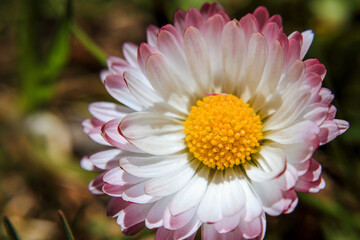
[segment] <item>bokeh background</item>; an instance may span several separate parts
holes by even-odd
[[[161,26],[172,21],[172,13],[179,8],[200,7],[203,1],[197,0],[72,0],[0,0],[0,215],[9,217],[21,239],[35,240],[44,239],[66,239],[65,231],[58,214],[58,208],[64,211],[76,239],[153,239],[155,232],[147,230],[134,237],[123,236],[115,220],[105,216],[105,206],[110,198],[103,196],[92,196],[87,189],[87,183],[98,174],[80,169],[81,156],[91,154],[103,148],[94,143],[82,132],[81,121],[90,116],[87,110],[88,103],[95,101],[114,101],[106,92],[99,79],[99,71],[104,68],[104,62],[107,55],[122,56],[121,47],[125,41],[140,43],[145,41],[145,29],[150,24]],[[346,133],[327,145],[319,148],[315,155],[323,167],[323,175],[327,184],[326,188],[318,194],[299,194],[300,200],[295,212],[277,217],[267,217],[268,223],[266,239],[328,239],[332,240],[351,239],[360,239],[360,50],[360,0],[282,0],[274,1],[224,0],[220,2],[231,17],[237,19],[261,5],[267,6],[271,14],[280,13],[284,21],[284,30],[288,35],[295,30],[303,31],[311,28],[315,33],[315,39],[306,58],[319,58],[328,70],[324,85],[332,90],[336,97],[333,103],[338,109],[337,118],[349,120],[351,127]],[[9,239],[1,221],[0,239]]]

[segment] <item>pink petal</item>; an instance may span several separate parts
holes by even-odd
[[[349,123],[343,120],[340,120],[336,119],[334,120],[328,120],[324,121],[322,125],[320,127],[320,131],[319,135],[320,145],[322,145],[329,142],[347,130],[349,126]]]
[[[311,193],[316,193],[323,189],[325,186],[325,181],[320,177],[319,179],[313,182],[303,181],[305,180],[299,179],[298,181],[295,190],[297,191]]]
[[[239,226],[240,230],[242,233],[243,237],[248,238],[254,238],[262,234],[263,227],[262,224],[262,218],[265,218],[264,214],[263,216],[260,216],[249,222],[243,221],[240,222]]]
[[[240,221],[240,217],[239,214],[235,214],[234,216],[229,217],[225,217],[220,221],[214,224],[214,226],[217,232],[223,234],[223,233],[227,233],[234,230],[238,225]]]
[[[82,122],[83,127],[83,131],[94,141],[100,144],[110,146],[110,144],[104,140],[104,139],[101,135],[101,128],[104,123],[104,122],[97,119],[87,119]]]
[[[257,21],[259,26],[259,29],[263,29],[262,28],[265,24],[269,18],[269,13],[265,7],[261,6],[256,9],[255,10],[253,14]]]
[[[149,211],[145,221],[146,226],[150,229],[158,228],[163,226],[163,218],[164,212],[168,205],[170,200],[171,200],[171,196],[167,197],[165,197],[156,202],[153,207]]]
[[[131,227],[137,224],[145,221],[146,216],[153,205],[153,203],[148,203],[150,204],[131,204],[119,212],[117,219],[117,224],[119,224],[123,230]]]
[[[121,119],[115,119],[108,122],[102,126],[101,130],[101,134],[106,141],[112,145],[122,150],[124,150],[134,152],[142,152],[130,143],[119,133],[118,128],[121,121]]]
[[[117,217],[119,212],[125,208],[130,205],[130,203],[125,201],[120,197],[113,197],[109,202],[106,210],[107,216],[116,217]]]
[[[185,27],[185,17],[186,13],[182,10],[177,10],[174,14],[174,25],[178,32],[182,35],[184,31]]]
[[[122,194],[122,198],[127,201],[134,203],[144,204],[147,203],[151,203],[159,200],[161,198],[151,196],[145,193],[145,182],[140,182],[142,183],[139,183],[126,189]]]
[[[104,172],[100,174],[94,179],[90,182],[88,186],[89,190],[92,194],[98,194],[96,195],[103,194],[102,188],[104,184],[103,177],[107,172],[106,170],[105,172]]]
[[[244,33],[246,41],[246,43],[248,43],[251,36],[255,33],[259,31],[259,27],[256,18],[251,14],[247,14],[247,15],[241,18],[239,22],[240,26]]]
[[[186,12],[185,19],[185,28],[192,26],[200,30],[202,29],[204,24],[204,20],[200,13],[197,9],[191,8]]]
[[[224,10],[221,4],[216,2],[212,3],[205,3],[201,6],[200,11],[200,12],[204,19],[207,19],[218,13],[219,11],[223,11]]]
[[[159,52],[159,50],[157,48],[150,45],[146,43],[142,43],[138,49],[138,53],[137,58],[138,64],[143,73],[145,73],[145,64],[149,56],[153,54],[158,54]]]
[[[128,235],[130,236],[135,235],[141,231],[144,227],[145,226],[144,222],[141,222],[137,224],[126,229],[123,229],[122,232],[123,234]]]
[[[164,227],[171,230],[176,230],[183,227],[191,221],[195,213],[196,209],[197,208],[193,208],[186,211],[180,214],[176,215],[172,215],[170,212],[169,208],[166,208],[164,212],[163,219]]]
[[[125,83],[125,82],[122,75],[117,75],[109,74],[105,79],[104,83],[106,88],[110,95],[120,102],[129,107],[137,111],[141,111],[142,107],[138,101],[133,97]]]
[[[321,172],[322,170],[321,166],[315,159],[311,158],[311,162],[309,167],[306,173],[300,176],[300,180],[301,179],[305,181],[309,181],[310,182],[318,180],[320,177]]]

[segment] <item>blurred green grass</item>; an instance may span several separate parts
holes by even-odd
[[[66,235],[56,210],[63,209],[76,239],[119,239],[122,235],[114,220],[105,216],[106,197],[92,196],[87,189],[87,184],[97,174],[82,170],[79,166],[79,159],[84,155],[97,151],[102,148],[89,140],[81,130],[81,121],[90,116],[86,107],[91,101],[104,100],[114,101],[106,92],[98,77],[106,55],[120,55],[123,42],[130,41],[138,44],[145,40],[145,28],[150,24],[161,26],[172,21],[172,14],[178,8],[200,7],[203,1],[195,0],[172,1],[158,0],[137,0],[133,1],[117,0],[6,0],[0,2],[0,99],[0,215],[8,215],[22,239],[64,239]],[[269,216],[266,239],[359,239],[360,233],[360,76],[360,0],[317,0],[313,1],[291,0],[266,1],[236,0],[224,0],[220,2],[232,18],[239,18],[260,5],[266,6],[271,14],[280,13],[284,21],[284,30],[288,34],[295,30],[303,31],[311,28],[315,33],[315,39],[306,58],[319,58],[328,70],[324,85],[332,90],[335,95],[334,103],[338,110],[337,118],[349,120],[351,127],[346,133],[317,151],[316,157],[323,166],[323,173],[327,186],[321,193],[313,195],[300,195],[299,205],[292,214],[274,218]],[[154,232],[147,230],[134,239],[152,239]],[[7,239],[3,225],[0,229],[0,239]]]

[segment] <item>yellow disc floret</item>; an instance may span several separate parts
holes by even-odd
[[[244,103],[242,99],[232,95],[220,95],[209,96],[197,101],[196,106],[193,106],[187,119],[184,123],[184,133],[187,135],[185,139],[189,149],[196,159],[200,160],[204,164],[212,168],[221,170],[236,165],[244,164],[251,159],[251,154],[256,153],[262,139],[263,139],[262,128],[262,124],[260,118],[248,104]]]

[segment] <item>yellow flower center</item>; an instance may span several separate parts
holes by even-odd
[[[243,103],[243,100],[233,95],[222,95],[217,95],[209,96],[197,101],[196,106],[193,106],[187,119],[184,123],[184,133],[187,135],[185,139],[189,149],[196,159],[200,160],[204,164],[212,168],[221,170],[236,165],[244,165],[251,160],[251,154],[256,153],[262,139],[263,139],[262,128],[262,124],[260,118],[248,104]]]

